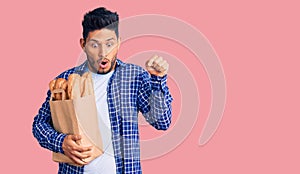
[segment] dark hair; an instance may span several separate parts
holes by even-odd
[[[99,30],[104,28],[112,30],[114,30],[118,39],[119,35],[118,28],[119,21],[119,17],[117,13],[116,12],[112,12],[103,7],[99,7],[101,8],[94,9],[93,11],[90,11],[84,15],[84,18],[82,22],[83,32],[83,37],[85,41],[88,36],[89,32],[91,32],[95,30]]]

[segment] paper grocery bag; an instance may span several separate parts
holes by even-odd
[[[89,95],[82,97],[78,99],[68,100],[65,99],[66,97],[65,91],[61,89],[57,89],[52,92],[50,101],[50,105],[51,115],[53,123],[55,130],[61,133],[68,134],[80,134],[83,138],[77,143],[84,146],[88,146],[93,145],[93,155],[85,160],[87,162],[91,161],[102,154],[103,154],[103,149],[101,136],[98,123],[97,112],[94,95]],[[53,152],[52,158],[54,162],[59,162],[68,163],[72,165],[77,165],[69,158],[63,154]],[[52,100],[54,93],[62,93],[62,100],[54,101]]]

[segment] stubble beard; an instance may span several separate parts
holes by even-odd
[[[98,61],[96,62],[95,63],[94,59],[89,57],[87,58],[89,66],[90,71],[91,71],[98,74],[107,74],[113,70],[114,70],[116,63],[117,55],[115,55],[113,59],[110,62],[109,60],[110,66],[109,68],[106,72],[103,68],[102,70],[98,64]],[[98,60],[100,61],[103,59],[104,59],[106,58],[102,58],[101,60]],[[99,67],[98,69],[96,68]]]

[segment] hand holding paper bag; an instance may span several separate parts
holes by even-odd
[[[56,89],[54,84],[54,89],[50,86],[54,82],[50,82],[49,86],[52,93],[50,101],[50,105],[51,115],[54,127],[57,131],[68,135],[63,142],[63,146],[64,154],[58,153],[53,153],[53,160],[57,162],[62,162],[81,166],[86,164],[102,154],[103,155],[101,135],[99,129],[93,86],[91,75],[90,73],[85,73],[82,77],[77,74],[71,74],[67,83],[67,87],[63,89],[61,88]],[[54,94],[61,94],[61,101],[59,95]]]
[[[84,147],[76,143],[82,139],[80,135],[67,135],[65,139],[64,140],[62,147],[65,155],[75,162],[75,163],[79,165],[84,165],[88,163],[83,159],[85,159],[91,157],[92,150],[92,146],[90,146]]]

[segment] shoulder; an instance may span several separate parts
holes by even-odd
[[[138,76],[144,74],[148,74],[148,73],[145,69],[138,65],[130,63],[125,63],[118,59],[118,71],[125,75],[132,76]]]
[[[69,69],[63,72],[56,77],[57,78],[62,78],[67,79],[69,75],[75,72],[75,67],[70,69]]]
[[[145,69],[138,65],[130,63],[118,62],[118,66],[116,70],[116,78],[122,81],[123,82],[132,82],[130,83],[138,86],[144,84],[148,84],[150,80],[150,74]]]

